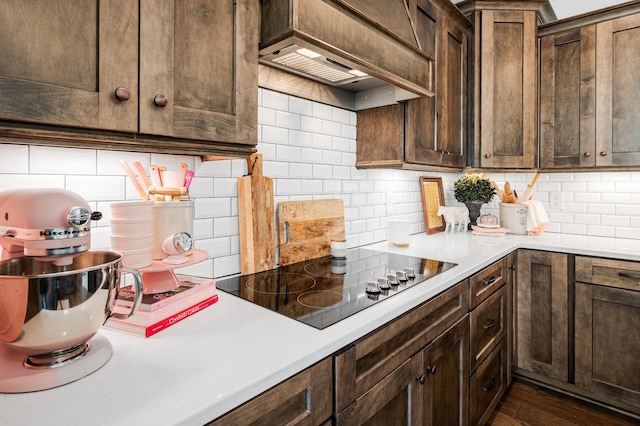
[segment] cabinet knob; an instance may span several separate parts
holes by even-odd
[[[606,150],[604,150],[600,152],[599,155],[603,157],[607,156],[607,154],[608,154]]]
[[[484,393],[485,391],[485,393],[492,389],[495,385],[496,383],[496,379],[495,377],[491,377],[489,384],[481,388]]]
[[[588,158],[592,155],[591,154],[590,152],[586,152],[582,155],[586,158]]]
[[[166,96],[162,94],[159,94],[155,96],[153,100],[154,105],[158,107],[163,107],[167,106],[168,100]]]
[[[492,276],[487,279],[486,279],[482,281],[482,285],[485,286],[492,284],[496,281],[496,277],[492,275]]]
[[[428,366],[425,368],[426,372],[431,373],[433,376],[436,372],[436,365],[432,365],[434,366]]]
[[[492,154],[491,153],[487,153],[486,155],[485,153],[485,158],[491,158],[492,156]]]
[[[115,91],[115,96],[118,101],[126,101],[130,99],[130,92],[128,88],[122,87],[118,87]]]
[[[420,384],[424,384],[425,382],[425,375],[420,375],[422,376],[417,376],[416,379]]]

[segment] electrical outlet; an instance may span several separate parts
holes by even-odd
[[[563,207],[563,193],[560,191],[551,191],[549,197],[549,211],[561,211]]]

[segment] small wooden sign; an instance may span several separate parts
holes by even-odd
[[[437,216],[438,208],[445,205],[444,193],[443,188],[442,178],[438,177],[420,177],[420,189],[422,197],[422,201],[425,224],[426,233],[431,234],[444,231],[446,226],[443,216]]]

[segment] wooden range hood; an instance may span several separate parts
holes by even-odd
[[[262,0],[261,42],[259,54],[261,63],[270,67],[260,66],[260,86],[323,102],[337,104],[323,99],[314,99],[320,91],[337,99],[338,106],[356,110],[393,103],[400,100],[433,95],[433,59],[421,50],[404,0]],[[319,56],[312,58],[297,53],[313,51]],[[350,74],[351,70],[367,73],[367,77]],[[349,78],[341,79],[340,74],[347,74]],[[317,81],[326,87],[318,89]],[[293,63],[298,69],[290,68],[289,63]],[[287,71],[278,73],[274,68]],[[329,76],[329,81],[320,76]]]

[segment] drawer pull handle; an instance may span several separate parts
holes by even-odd
[[[496,323],[497,322],[493,319],[491,319],[489,323],[483,326],[483,329],[486,331],[494,327]]]
[[[436,365],[432,365],[434,366],[428,366],[426,367],[426,371],[432,374],[432,375],[436,374]]]
[[[485,286],[492,284],[496,281],[496,278],[493,274],[490,278],[482,281],[482,285]]]
[[[488,392],[495,387],[496,382],[496,378],[492,376],[488,385],[481,388],[484,393]]]
[[[634,274],[624,273],[620,272],[618,275],[623,278],[626,278],[638,281],[640,281],[640,275]]]
[[[425,375],[420,375],[422,376],[417,376],[416,379],[420,384],[424,384],[425,382]]]

